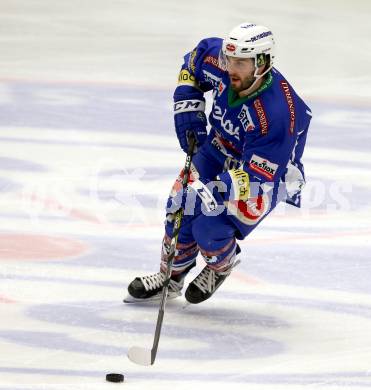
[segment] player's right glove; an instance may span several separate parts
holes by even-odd
[[[204,112],[205,108],[205,100],[191,99],[193,100],[182,100],[174,103],[174,119],[177,136],[181,147],[184,152],[187,152],[188,148],[188,140],[191,133],[193,133],[196,140],[196,144],[199,148],[205,141],[207,136],[207,119]]]

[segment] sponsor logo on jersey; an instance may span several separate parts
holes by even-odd
[[[224,91],[226,88],[226,86],[221,80],[218,87],[218,96],[222,96],[221,95]]]
[[[218,77],[211,73],[205,70],[203,70],[204,78],[205,76],[205,81],[211,83],[215,89],[216,88],[217,88],[220,82],[220,77]]]
[[[231,176],[232,180],[235,199],[236,200],[238,200],[247,201],[249,197],[250,192],[250,188],[249,177],[248,173],[241,169],[235,169],[230,171]]]
[[[208,212],[215,211],[218,205],[216,200],[209,189],[207,187],[203,182],[199,180],[195,180],[191,185],[192,188],[196,190],[197,193],[205,207]]]
[[[269,208],[269,200],[268,195],[264,194],[256,197],[251,197],[246,201],[239,200],[226,202],[227,203],[228,213],[233,215],[241,222],[247,225],[254,225],[259,222],[262,218],[267,212]]]
[[[272,35],[272,32],[270,31],[266,32],[264,32],[253,37],[248,41],[250,42],[254,42],[258,40]]]
[[[213,108],[212,113],[213,118],[219,121],[220,121],[221,125],[225,132],[233,136],[238,140],[240,140],[239,134],[240,128],[239,126],[234,127],[233,123],[231,120],[227,120],[226,121],[225,116],[227,112],[227,109],[224,109],[224,112],[222,112],[222,108],[215,104]]]
[[[238,118],[239,118],[243,128],[246,131],[252,131],[255,127],[254,123],[253,122],[247,106],[244,104],[239,114],[238,113]]]
[[[197,83],[195,78],[187,69],[183,69],[179,74],[178,79],[178,85],[186,85],[197,86]]]
[[[197,49],[194,49],[190,54],[188,64],[188,68],[191,69],[192,72],[195,73],[195,63],[194,63],[196,55],[197,55]]]
[[[232,157],[232,155],[229,155],[226,149],[219,140],[218,137],[214,137],[211,142],[212,145],[224,155],[227,156],[227,155]]]
[[[236,51],[236,46],[232,44],[227,44],[226,46],[226,50],[232,52]]]
[[[267,135],[268,133],[268,123],[266,114],[261,101],[260,99],[256,99],[254,102],[254,107],[259,120],[261,130],[261,134],[263,135]]]
[[[289,87],[288,83],[284,81],[281,81],[281,86],[285,95],[289,110],[290,114],[290,123],[289,132],[292,136],[294,134],[295,116],[296,118],[295,112],[295,108],[291,93]]]
[[[220,135],[218,131],[214,128],[216,134],[216,138],[217,138],[219,143],[228,150],[233,152],[238,155],[242,155],[242,151],[237,148],[232,142],[227,140]],[[233,155],[222,153],[228,156],[235,158],[234,157]],[[233,168],[229,168],[227,169],[231,169]]]
[[[270,180],[273,180],[274,177],[278,168],[277,164],[273,163],[268,160],[254,154],[253,154],[250,160],[249,164],[249,168],[265,177]]]
[[[209,64],[215,67],[220,70],[224,71],[225,70],[221,67],[220,67],[218,58],[213,56],[206,56],[204,60],[204,63]]]

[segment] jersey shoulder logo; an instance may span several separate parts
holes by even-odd
[[[205,57],[203,62],[206,64],[209,64],[218,69],[224,71],[224,70],[219,64],[219,59],[216,57],[209,55]]]
[[[191,70],[194,74],[196,70],[195,59],[197,55],[197,49],[195,49],[190,53],[188,63],[188,68],[191,69]]]

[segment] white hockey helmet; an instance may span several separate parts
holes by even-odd
[[[260,77],[266,74],[273,66],[275,44],[273,34],[267,27],[246,22],[235,27],[227,36],[223,41],[222,50],[222,55],[225,61],[225,56],[229,56],[243,58],[251,58],[255,60],[256,73],[258,67],[267,64],[267,67],[263,74],[259,75]]]

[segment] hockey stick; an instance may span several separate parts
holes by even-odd
[[[174,213],[174,225],[171,240],[167,266],[158,315],[154,338],[153,345],[151,350],[136,346],[129,348],[127,356],[134,363],[145,366],[153,365],[156,358],[163,320],[166,301],[167,299],[169,286],[171,278],[171,273],[180,227],[184,212],[182,207]],[[186,191],[195,144],[195,138],[190,136],[189,145],[184,168],[182,185],[183,191]]]

